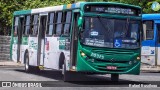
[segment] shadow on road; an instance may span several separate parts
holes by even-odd
[[[120,79],[119,82],[114,82],[110,80],[110,74],[109,76],[95,75],[89,75],[78,73],[79,74],[74,74],[74,76],[72,76],[72,80],[69,82],[63,82],[63,76],[61,72],[61,71],[50,70],[46,70],[44,71],[36,72],[32,72],[28,74],[32,74],[45,77],[50,78],[55,80],[59,80],[58,81],[54,81],[54,84],[51,80],[51,82],[49,81],[47,85],[51,85],[66,86],[127,86],[128,88],[129,84],[147,84],[147,83],[135,81],[132,81]],[[25,69],[15,69],[15,71],[20,72],[27,73],[23,70]]]

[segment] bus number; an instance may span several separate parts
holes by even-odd
[[[91,56],[99,59],[104,59],[104,56],[100,54],[95,53],[91,53]]]

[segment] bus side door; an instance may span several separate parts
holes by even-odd
[[[71,60],[70,58],[71,62],[71,66],[74,66],[72,67],[70,68],[74,68],[75,65],[76,66],[77,55],[78,45],[78,19],[80,15],[79,12],[73,12],[73,25],[71,26],[73,26],[71,34],[71,45],[70,54],[71,58],[70,56]]]
[[[39,27],[38,40],[38,45],[37,58],[37,65],[39,66],[40,65],[44,65],[44,60],[45,46],[45,34],[47,22],[47,13],[43,14],[40,14],[40,19],[39,24],[40,26]]]
[[[14,34],[13,39],[14,37],[13,46],[13,52],[12,59],[17,62],[21,61],[20,60],[20,56],[21,46],[22,37],[22,33],[24,29],[24,17],[17,17],[15,18],[14,29]]]
[[[37,66],[37,59],[38,45],[38,32],[39,28],[38,30],[39,24],[39,15],[37,14],[33,14],[32,16],[31,14],[31,18],[32,22],[31,20],[31,26],[29,38],[28,41],[29,39],[28,45],[29,43],[29,50],[28,48],[29,52],[29,65],[33,66]]]

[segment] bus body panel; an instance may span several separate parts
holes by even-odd
[[[98,73],[111,74],[128,74],[139,75],[140,73],[140,69],[139,71],[140,65],[142,63],[139,62],[137,63],[132,67],[127,70],[126,70],[123,72],[114,70],[108,71],[110,70],[107,71],[107,69],[106,70],[106,71],[101,70],[99,70],[91,65],[92,64],[88,64],[85,60],[86,59],[79,58],[77,65],[77,71],[82,72],[87,72],[96,73],[100,74]],[[107,64],[106,66],[104,66],[102,67],[107,68]]]
[[[146,41],[142,41],[141,54],[141,59],[142,63],[150,64],[151,65],[155,65],[155,61],[156,63],[155,58],[155,54],[156,48],[154,47],[155,43],[154,41],[150,40]]]
[[[21,51],[20,58],[20,62],[23,64],[25,64],[24,58],[25,54],[25,52],[28,48],[28,45],[21,45]]]
[[[17,37],[13,37],[12,52],[13,52],[12,55],[12,60],[16,62],[17,62],[17,42],[18,38]]]
[[[137,52],[140,52],[140,49],[133,50],[129,50],[121,49],[123,50],[110,49],[94,48],[89,47],[83,48],[84,47],[79,47],[78,53],[77,71],[86,72],[104,73],[114,73],[123,74],[121,73],[130,74],[134,74],[138,75],[140,72],[139,67],[140,69],[140,60],[137,60],[137,56],[138,57],[141,55]],[[109,70],[108,71],[107,66],[116,66],[116,70]],[[81,54],[81,52],[85,53],[87,55],[83,57]],[[102,60],[100,60],[101,56],[105,58]],[[119,52],[122,52],[126,54],[122,54]],[[112,55],[109,54],[113,53],[112,54]],[[89,59],[90,57],[92,59]],[[103,51],[103,55],[102,53]],[[88,56],[89,58],[87,58]]]
[[[17,44],[13,44],[12,47],[13,45],[12,52],[12,60],[15,62],[17,62]]]
[[[40,61],[40,65],[44,65],[44,51],[45,53],[44,49],[45,47],[45,43],[44,45],[45,40],[43,40],[45,39],[41,40],[41,48]]]
[[[26,49],[27,51],[29,47],[28,42],[28,36],[22,36],[22,41],[21,48],[20,52],[21,50],[20,57],[20,62],[23,64],[25,64],[24,57],[25,59],[24,55],[25,57]]]
[[[46,40],[45,43],[45,51],[47,52],[45,52],[44,67],[49,68],[55,69],[59,69],[59,65],[58,67],[59,63],[59,57],[60,53],[59,48],[59,43],[58,45],[59,41],[59,37],[46,37],[45,40]]]
[[[38,42],[38,38],[36,37],[29,37],[29,43],[28,41],[29,45],[29,64],[33,66],[37,66],[37,56]]]

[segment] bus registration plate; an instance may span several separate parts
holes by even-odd
[[[116,70],[118,68],[115,66],[107,66],[107,69],[112,70]]]

